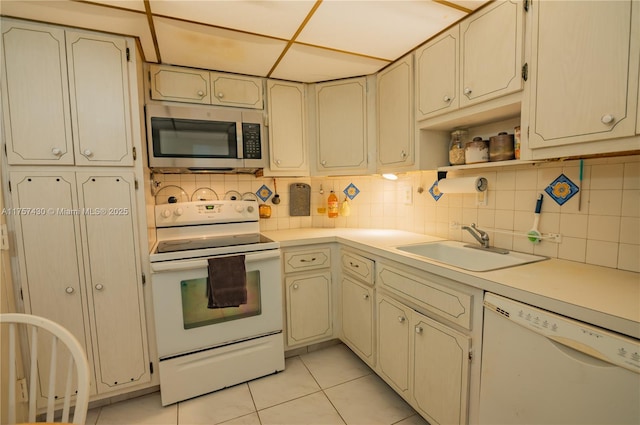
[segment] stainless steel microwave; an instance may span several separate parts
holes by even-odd
[[[197,105],[179,105],[159,103],[150,103],[145,106],[149,165],[154,170],[168,172],[252,172],[266,165],[266,138],[262,111],[233,108],[225,108]]]

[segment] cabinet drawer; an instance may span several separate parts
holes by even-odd
[[[284,253],[284,269],[285,273],[289,273],[299,271],[312,270],[322,268],[330,267],[330,248],[318,248],[310,250],[293,251]]]
[[[343,251],[342,254],[342,270],[346,273],[361,280],[369,285],[374,286],[374,261],[360,255],[354,253]]]
[[[459,291],[439,282],[449,280],[422,272],[420,277],[383,263],[378,263],[378,275],[379,281],[389,291],[435,314],[467,329],[471,329],[471,307],[473,296],[469,294]]]

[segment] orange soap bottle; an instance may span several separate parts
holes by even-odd
[[[339,210],[338,207],[338,198],[332,189],[328,198],[328,217],[330,218],[334,218],[338,217]]]

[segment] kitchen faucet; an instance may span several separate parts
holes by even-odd
[[[467,230],[482,246],[484,248],[489,248],[489,238],[488,234],[484,231],[476,227],[476,223],[472,223],[470,227],[465,225],[461,226],[463,230]]]
[[[468,231],[482,246],[472,245],[464,245],[467,247],[485,250],[501,254],[507,254],[510,252],[505,249],[493,247],[490,247],[490,243],[488,233],[476,227],[476,223],[473,223],[469,226],[463,225],[461,228]]]

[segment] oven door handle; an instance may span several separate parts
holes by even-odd
[[[151,271],[156,272],[175,271],[202,268],[208,268],[208,261],[205,257],[204,259],[182,260],[151,263]],[[252,262],[280,258],[280,250],[276,249],[262,252],[245,254],[245,264]],[[227,255],[215,256],[220,257],[231,256],[235,254]]]

